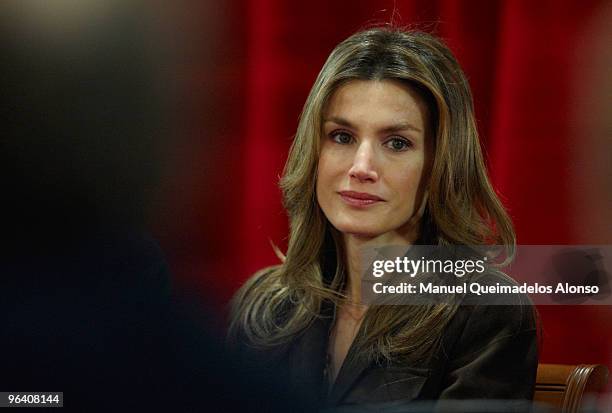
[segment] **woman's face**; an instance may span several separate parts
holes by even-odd
[[[414,241],[424,192],[422,182],[427,159],[427,109],[424,101],[411,87],[394,80],[371,81],[365,80],[353,80],[339,87],[332,95],[323,114],[323,132],[317,177],[316,192],[319,205],[330,223],[342,233],[368,237],[387,235],[389,240],[397,240],[397,236],[409,241]]]

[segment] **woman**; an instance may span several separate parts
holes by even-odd
[[[457,295],[446,303],[412,306],[368,306],[361,304],[360,249],[388,245],[471,245],[498,244],[507,246],[507,256],[513,255],[515,240],[512,224],[489,183],[479,144],[468,83],[454,56],[441,41],[429,34],[378,28],[353,34],[334,49],[319,74],[305,104],[281,182],[290,228],[288,249],[281,265],[259,271],[243,286],[234,299],[229,338],[248,362],[265,369],[288,387],[286,394],[297,395],[318,406],[424,399],[531,399],[537,364],[535,317],[530,306],[483,306]]]

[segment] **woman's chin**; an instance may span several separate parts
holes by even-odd
[[[354,223],[346,224],[335,226],[338,231],[345,235],[349,235],[361,238],[375,238],[385,233],[378,227],[371,225],[366,225]]]
[[[344,221],[333,225],[341,234],[365,240],[372,240],[376,239],[376,244],[397,245],[403,245],[412,244],[416,241],[417,233],[415,228],[405,228],[397,229],[393,227],[384,226],[377,224],[351,221],[351,222]]]

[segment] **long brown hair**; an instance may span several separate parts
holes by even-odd
[[[305,329],[320,315],[322,302],[329,300],[337,305],[342,304],[344,297],[341,290],[345,277],[342,247],[337,231],[330,225],[317,203],[315,188],[322,130],[322,113],[330,97],[339,86],[351,80],[396,80],[409,85],[422,95],[432,116],[434,157],[429,178],[427,203],[420,227],[420,243],[431,245],[472,245],[495,244],[507,246],[506,256],[513,257],[516,238],[512,224],[488,179],[475,124],[472,97],[467,80],[454,56],[445,44],[434,36],[426,33],[389,28],[374,28],[354,34],[337,46],[331,53],[318,76],[305,103],[280,184],[290,224],[288,249],[283,264],[259,271],[242,287],[233,299],[229,333],[230,339],[246,339],[252,345],[266,348],[289,341]],[[390,360],[396,357],[418,360],[425,358],[439,341],[442,331],[457,310],[460,296],[455,302],[425,306],[373,306],[368,309],[356,344],[373,358]]]

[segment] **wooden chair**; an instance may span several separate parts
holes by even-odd
[[[580,411],[583,395],[587,393],[595,393],[601,391],[608,381],[608,367],[601,365],[569,365],[547,364],[539,364],[537,374],[534,401],[539,403],[553,405],[560,409],[560,413],[576,413]]]

